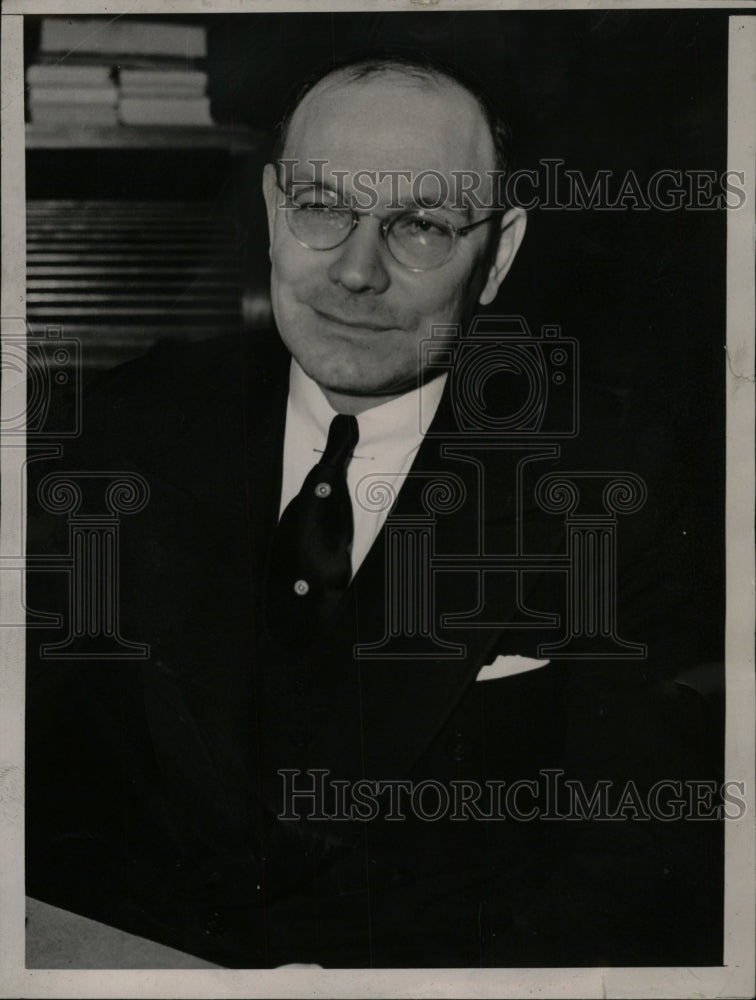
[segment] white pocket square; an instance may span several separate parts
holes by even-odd
[[[486,681],[514,675],[548,665],[550,661],[546,659],[541,660],[517,655],[499,655],[492,663],[481,668],[475,681]]]

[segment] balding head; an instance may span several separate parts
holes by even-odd
[[[474,102],[487,125],[494,151],[495,161],[494,168],[503,177],[512,169],[513,143],[510,128],[504,116],[486,91],[472,78],[429,58],[390,53],[355,58],[314,73],[300,86],[286,108],[278,128],[277,140],[273,155],[276,160],[287,155],[285,151],[290,126],[295,115],[310,93],[319,88],[325,88],[339,80],[344,81],[374,80],[388,74],[399,75],[410,85],[413,81],[419,87],[437,84],[455,85],[465,91]]]

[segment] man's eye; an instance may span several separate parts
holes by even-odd
[[[449,234],[448,228],[442,222],[423,215],[411,215],[399,219],[396,224],[397,234],[401,233],[404,237],[412,237],[418,239],[443,239],[448,238]]]
[[[335,197],[325,191],[312,188],[304,188],[306,189],[295,190],[291,199],[295,208],[319,212],[331,210],[336,210],[340,207]]]
[[[341,211],[336,205],[318,201],[301,201],[295,203],[297,208],[315,212],[326,213]]]

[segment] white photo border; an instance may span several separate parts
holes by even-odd
[[[725,773],[745,782],[748,807],[743,818],[726,823],[724,967],[708,968],[610,968],[438,970],[329,970],[288,968],[279,970],[45,970],[24,968],[23,783],[24,621],[10,559],[23,550],[25,514],[21,500],[25,451],[22,440],[2,439],[2,526],[0,530],[0,620],[13,625],[0,629],[3,687],[0,703],[2,814],[0,818],[0,995],[30,997],[471,997],[547,996],[552,997],[745,997],[753,995],[755,922],[754,783],[754,326],[754,243],[756,96],[752,82],[756,59],[756,7],[752,4],[634,0],[616,3],[572,2],[454,2],[455,10],[690,10],[729,9],[728,170],[746,170],[744,209],[727,213],[727,595],[726,640],[727,716]],[[2,15],[2,93],[0,127],[2,131],[2,295],[0,306],[3,340],[22,331],[25,308],[25,216],[22,21],[25,14],[182,14],[357,11],[392,12],[427,9],[430,17],[439,0],[320,0],[314,2],[182,0],[95,3],[79,0],[6,0]],[[22,376],[3,364],[2,415],[22,411],[25,388]]]

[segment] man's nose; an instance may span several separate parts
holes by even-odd
[[[391,281],[385,265],[385,255],[387,251],[380,229],[380,221],[374,218],[362,215],[358,224],[345,242],[337,250],[338,255],[329,267],[329,276],[332,281],[341,285],[352,292],[364,292],[371,291],[377,293],[385,291]]]

